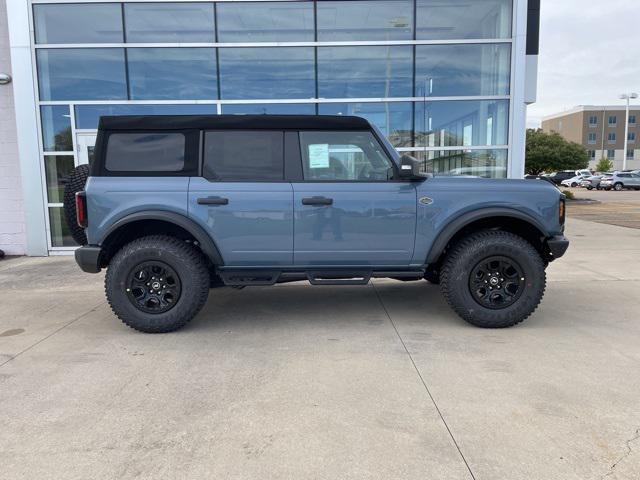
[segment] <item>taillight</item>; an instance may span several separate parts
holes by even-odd
[[[564,198],[561,198],[559,204],[559,219],[560,225],[564,225],[566,216],[566,203]]]
[[[75,197],[76,207],[76,219],[79,226],[83,228],[87,228],[88,224],[87,210],[86,199],[86,193],[83,191],[76,193]]]

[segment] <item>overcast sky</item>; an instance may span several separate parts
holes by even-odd
[[[572,108],[577,105],[622,104],[618,97],[621,93],[631,91],[640,93],[640,52],[638,40],[640,36],[639,9],[640,0],[541,0],[541,31],[537,103],[528,107],[528,127],[538,127],[542,116]]]

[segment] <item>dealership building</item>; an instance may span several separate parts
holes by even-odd
[[[535,101],[540,0],[424,0],[162,1],[0,0],[0,248],[11,254],[48,255],[70,253],[75,247],[62,217],[62,180],[75,166],[90,162],[100,115],[149,114],[314,114],[359,115],[378,126],[400,152],[407,152],[422,161],[423,170],[437,174],[466,174],[502,178],[521,178],[524,171],[526,105]]]

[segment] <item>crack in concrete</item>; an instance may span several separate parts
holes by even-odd
[[[445,427],[468,471],[472,479],[472,480],[476,480],[476,478],[460,447],[435,400],[414,360],[390,315],[384,303],[380,294],[376,288],[374,283],[371,281],[371,285],[379,301],[381,306],[384,311],[394,330],[422,384],[435,408],[437,413]]]
[[[615,468],[623,461],[633,453],[633,448],[632,450],[631,444],[640,439],[640,428],[637,428],[633,437],[625,442],[627,450],[620,458],[609,467],[609,471],[600,478],[603,479],[615,473]]]

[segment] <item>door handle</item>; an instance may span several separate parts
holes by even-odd
[[[305,205],[331,205],[333,204],[333,200],[334,199],[320,196],[315,196],[313,197],[303,198],[302,200],[302,204]]]
[[[197,199],[197,203],[201,205],[227,205],[229,202],[228,198],[218,197],[205,197],[203,198],[199,198]]]

